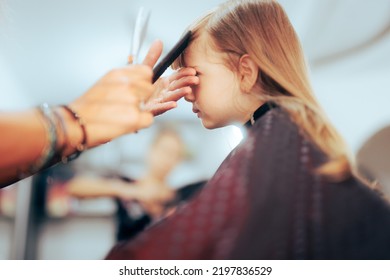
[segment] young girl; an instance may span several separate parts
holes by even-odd
[[[175,63],[175,67],[190,67],[195,69],[200,82],[186,98],[206,128],[217,128],[239,121],[248,128],[248,137],[228,156],[200,194],[192,201],[165,221],[151,228],[133,242],[118,244],[108,255],[108,259],[353,259],[390,259],[390,209],[387,203],[376,193],[355,178],[343,141],[326,118],[314,96],[309,82],[304,58],[299,41],[283,9],[275,0],[232,0],[223,4],[196,22],[190,29],[193,33],[192,41],[186,51]]]

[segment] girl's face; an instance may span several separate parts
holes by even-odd
[[[213,50],[209,43],[211,39],[205,31],[189,47],[185,55],[185,65],[195,69],[199,78],[199,85],[193,86],[191,94],[187,95],[185,99],[193,104],[193,111],[202,121],[204,127],[211,129],[225,126],[237,121],[240,122],[242,118],[242,111],[239,110],[237,104],[240,93],[239,81],[236,74],[227,67],[224,62],[223,55]]]

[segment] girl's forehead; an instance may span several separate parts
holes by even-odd
[[[211,46],[207,37],[203,35],[199,36],[189,45],[184,54],[184,56],[186,64],[190,61],[195,60],[204,59],[208,57],[212,51]]]
[[[198,47],[197,48],[197,43],[196,45],[195,42],[188,46],[185,52],[184,53],[184,59],[185,65],[186,67],[193,66],[192,64],[197,60],[199,60],[199,58],[201,55],[201,54]]]

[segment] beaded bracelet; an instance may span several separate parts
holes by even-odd
[[[81,143],[76,146],[76,152],[67,157],[62,157],[62,162],[64,163],[68,163],[66,162],[71,161],[79,157],[82,152],[86,150],[87,144],[87,136],[86,127],[84,122],[78,114],[68,106],[67,105],[63,105],[60,107],[64,108],[67,112],[71,114],[74,120],[76,120],[82,130],[83,136]]]

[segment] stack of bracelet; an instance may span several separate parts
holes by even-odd
[[[67,105],[62,105],[61,108],[65,109],[79,125],[82,131],[83,137],[81,143],[75,147],[75,152],[68,156],[63,154],[69,142],[66,125],[61,115],[46,103],[43,103],[37,108],[44,120],[46,129],[48,142],[41,154],[40,158],[25,172],[19,173],[19,177],[22,178],[29,176],[60,161],[66,163],[77,158],[87,147],[87,137],[86,128],[84,123],[78,114]],[[62,135],[64,140],[62,146],[57,148],[58,144],[58,135]]]
[[[51,161],[55,154],[58,139],[57,136],[59,133],[54,113],[51,107],[46,103],[42,103],[38,108],[39,113],[44,117],[47,135],[48,143],[45,147],[41,154],[41,156],[30,168],[29,173],[33,174],[37,172],[43,168],[50,161]]]

